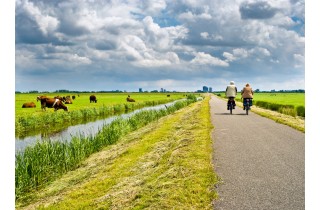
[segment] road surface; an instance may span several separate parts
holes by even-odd
[[[299,210],[305,209],[305,134],[285,125],[280,124],[251,112],[247,116],[241,107],[236,107],[231,116],[227,108],[227,102],[213,95],[210,101],[212,122],[215,128],[212,134],[214,145],[214,163],[215,171],[221,179],[221,183],[216,187],[220,198],[214,202],[214,210]]]

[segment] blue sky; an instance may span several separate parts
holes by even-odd
[[[98,1],[92,0],[48,1],[40,0],[16,0],[15,7],[15,90],[20,91],[38,90],[43,91],[52,91],[60,89],[77,90],[83,91],[116,90],[136,91],[140,88],[149,91],[162,88],[171,91],[194,91],[200,89],[205,85],[217,90],[223,90],[232,79],[240,89],[247,81],[253,88],[262,90],[305,89],[305,52],[305,2],[298,0],[270,0],[266,1],[238,0],[213,1],[195,0],[176,0],[131,1],[119,0]]]

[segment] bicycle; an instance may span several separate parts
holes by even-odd
[[[252,105],[252,99],[250,98],[247,98],[243,99],[243,102],[244,110],[246,110],[246,115],[250,114],[249,113],[249,110],[252,108],[250,108]]]
[[[227,108],[230,112],[231,115],[234,108],[235,110],[235,103],[234,98],[230,97],[227,103]]]

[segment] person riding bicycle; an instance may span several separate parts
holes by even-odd
[[[250,84],[247,83],[243,89],[242,89],[241,93],[243,101],[243,110],[245,110],[245,107],[246,99],[250,99],[250,106],[252,106],[252,101],[254,92],[253,91],[251,87],[250,88]]]
[[[235,85],[234,81],[230,81],[230,85],[227,86],[226,91],[226,97],[228,97],[227,111],[228,109],[229,111],[229,107],[233,109],[234,109],[236,105],[235,100],[234,100],[237,94],[237,87]],[[232,107],[230,106],[231,104],[232,106]]]

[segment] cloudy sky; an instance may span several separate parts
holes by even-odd
[[[188,0],[98,0],[57,0],[53,1],[37,0],[16,0],[15,7],[15,90],[20,91],[38,90],[43,91],[52,91],[62,89],[85,91],[114,90],[136,91],[140,88],[150,91],[164,88],[169,91],[194,91],[200,89],[205,85],[217,90],[223,90],[232,79],[240,89],[247,81],[253,88],[262,90],[305,89],[305,4],[304,0]]]

